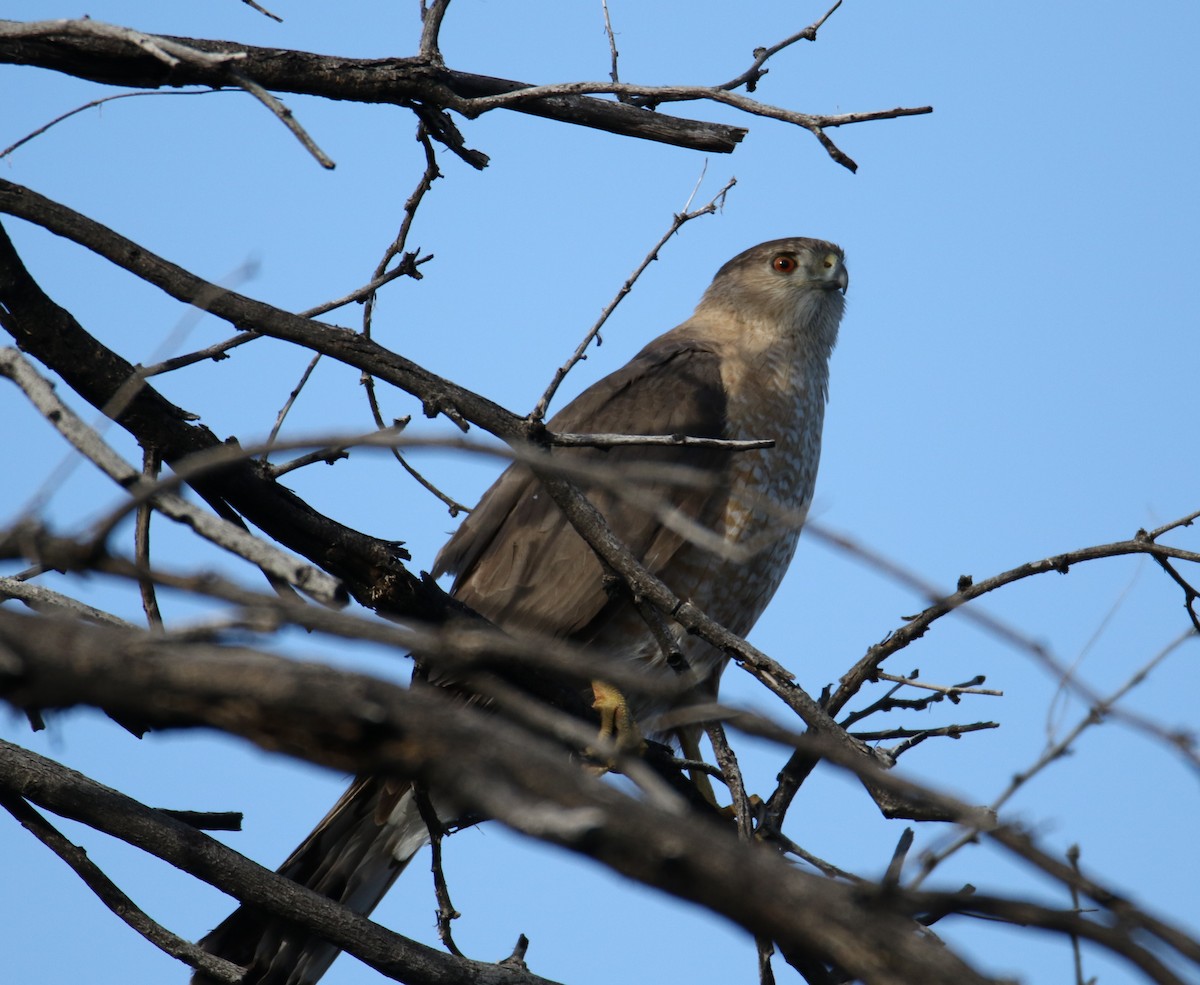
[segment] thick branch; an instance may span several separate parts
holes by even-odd
[[[140,634],[137,647],[123,632],[0,612],[0,636],[7,655],[0,673],[0,694],[19,707],[92,704],[122,715],[146,716],[159,728],[207,725],[243,736],[260,745],[343,770],[399,774],[426,783],[457,808],[495,818],[518,831],[589,856],[627,876],[706,907],[792,951],[815,955],[874,985],[905,985],[918,980],[929,985],[983,985],[988,981],[946,949],[923,938],[909,919],[895,915],[884,900],[865,900],[856,890],[795,869],[773,851],[739,842],[726,828],[684,810],[641,801],[572,765],[557,745],[537,738],[510,723],[430,689],[407,690],[377,679],[239,649],[157,647]],[[20,793],[39,800],[25,784]]]
[[[5,234],[0,229],[0,321],[22,348],[59,373],[78,394],[126,428],[145,447],[155,447],[167,463],[179,463],[188,456],[218,448],[223,443],[189,414],[168,401],[146,383],[132,390],[128,383],[138,378],[134,367],[88,334],[71,315],[43,293],[27,272]],[[398,561],[407,555],[400,545],[367,536],[317,512],[250,462],[241,461],[223,467],[218,474],[192,480],[195,487],[222,515],[231,516],[229,506],[276,539],[343,580],[352,594],[366,605],[398,613],[414,613],[434,622],[457,609],[435,585],[412,576]],[[191,277],[194,292],[188,297],[201,308],[210,307],[222,290]],[[133,244],[122,240],[122,252],[136,257],[140,250]],[[39,197],[19,189],[14,197],[31,202]],[[112,408],[115,395],[124,393],[120,408]]]
[[[475,985],[551,985],[555,983],[521,970],[454,957],[402,937],[308,889],[259,866],[192,827],[122,795],[52,761],[0,740],[0,786],[53,812],[88,825],[155,855],[204,881],[317,932],[388,977],[414,985],[458,985],[468,981]]]
[[[430,110],[459,109],[472,99],[501,95],[530,87],[527,83],[446,69],[431,58],[359,59],[185,37],[168,37],[163,40],[209,55],[238,56],[236,72],[268,90],[319,96],[331,99],[408,106],[418,102]],[[0,63],[31,65],[110,85],[149,88],[201,85],[218,88],[235,84],[224,62],[182,60],[173,66],[129,42],[95,32],[86,21],[57,21],[32,24],[0,20]],[[732,152],[747,132],[744,128],[668,116],[617,102],[573,95],[556,95],[529,101],[511,108],[526,114],[692,149],[722,153]]]

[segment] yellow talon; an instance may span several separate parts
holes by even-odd
[[[592,707],[599,713],[600,723],[598,738],[602,741],[612,741],[620,752],[640,753],[645,748],[645,742],[631,713],[624,695],[616,688],[602,681],[592,681],[592,687],[594,699]]]

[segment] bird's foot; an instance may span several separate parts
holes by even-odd
[[[615,762],[610,750],[603,748],[610,744],[615,745],[618,754],[630,753],[639,754],[645,749],[645,741],[629,708],[627,700],[618,689],[602,681],[592,681],[592,687],[594,699],[592,707],[599,713],[600,727],[598,735],[599,747],[585,750],[586,755],[600,762],[594,769],[599,775],[614,769]]]

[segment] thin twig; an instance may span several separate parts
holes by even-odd
[[[1075,977],[1075,985],[1090,985],[1084,978],[1080,940],[1078,934],[1072,933],[1069,936],[1072,948]],[[1072,844],[1068,849],[1066,855],[1068,861],[1077,874],[1080,874],[1079,866],[1080,848],[1078,844]],[[1069,890],[1072,903],[1072,907],[1075,912],[1082,912],[1079,891],[1075,885],[1070,885]]]
[[[111,522],[116,523],[142,501],[151,501],[163,514],[188,525],[203,537],[258,566],[273,575],[328,603],[336,603],[341,596],[338,582],[322,571],[297,560],[280,549],[253,536],[243,529],[192,504],[170,491],[179,480],[179,473],[153,483],[148,482],[80,419],[56,395],[53,388],[19,352],[4,348],[0,353],[0,374],[13,380],[42,414],[82,456],[91,461],[130,495]],[[237,449],[222,445],[218,450],[221,454],[237,453]],[[101,524],[101,534],[106,539],[112,528]]]
[[[857,171],[857,164],[824,133],[826,128],[933,113],[933,106],[903,107],[868,112],[826,115],[808,114],[775,106],[714,86],[648,86],[626,83],[572,82],[539,86],[531,86],[497,94],[455,101],[452,107],[471,119],[497,108],[514,108],[526,103],[554,97],[604,94],[641,98],[653,106],[666,102],[711,101],[731,106],[748,114],[778,120],[810,131],[819,141],[832,159],[852,172]]]
[[[899,886],[900,876],[908,853],[913,843],[914,835],[912,827],[905,827],[896,846],[882,881],[882,885],[886,888],[894,888]]]
[[[297,313],[298,317],[313,318],[352,303],[363,301],[381,287],[402,276],[416,276],[416,268],[432,259],[432,254],[410,260],[407,256],[399,265],[343,296]],[[146,378],[183,368],[208,359],[216,361],[226,358],[225,353],[234,348],[263,337],[261,333],[247,331],[200,350],[139,368],[140,377]]]
[[[280,23],[282,23],[284,19],[263,7],[254,0],[241,0],[245,3],[263,15]]]
[[[745,85],[747,92],[755,92],[758,81],[769,71],[763,67],[767,60],[784,49],[802,40],[815,42],[819,30],[834,12],[841,6],[842,0],[838,0],[831,8],[815,22],[797,33],[769,47],[754,49],[754,63],[740,75],[717,87],[726,90],[732,90]]]
[[[660,435],[631,435],[615,433],[595,433],[547,432],[546,445],[569,447],[611,448],[626,446],[656,446],[717,448],[733,451],[743,451],[769,449],[775,446],[775,439],[731,439],[687,436],[682,434]]]
[[[620,82],[618,67],[619,53],[616,46],[615,36],[611,21],[607,0],[601,0],[605,30],[609,46],[611,67],[609,75],[612,82],[616,83]]]
[[[867,681],[873,679],[883,661],[925,634],[933,622],[973,600],[1014,582],[1050,572],[1066,573],[1074,564],[1131,554],[1144,554],[1200,563],[1200,553],[1159,544],[1148,537],[1093,546],[1067,552],[1024,564],[979,582],[969,579],[961,580],[958,592],[942,595],[935,586],[891,561],[841,535],[810,522],[806,528],[806,536],[824,541],[860,557],[899,581],[916,589],[932,600],[932,604],[871,648],[841,680],[838,689],[826,704],[830,713],[836,715]],[[1030,654],[1058,679],[1069,679],[1069,672],[1044,645],[976,608],[966,608],[963,615],[983,626],[993,634]],[[1091,703],[1101,698],[1081,682],[1073,681],[1072,688]]]
[[[586,357],[586,352],[593,340],[602,343],[599,334],[602,327],[648,266],[658,258],[658,253],[684,224],[703,215],[715,213],[723,204],[726,196],[736,183],[736,178],[731,178],[720,190],[707,205],[694,211],[685,210],[674,215],[671,225],[630,276],[602,312],[599,318],[585,336],[569,359],[556,372],[550,384],[528,416],[529,422],[539,422],[543,420],[552,399],[566,376],[577,363]]]
[[[349,453],[347,449],[342,447],[328,447],[315,450],[278,465],[270,466],[268,473],[272,479],[277,479],[286,474],[319,462],[331,465],[337,461],[349,458]]]
[[[883,696],[861,709],[845,715],[838,723],[845,729],[878,713],[887,713],[897,710],[924,711],[934,704],[947,699],[956,705],[961,703],[961,694],[968,693],[988,694],[1002,696],[1002,692],[977,690],[973,686],[984,681],[985,677],[980,675],[958,685],[946,686],[916,681],[916,675],[920,671],[914,671],[911,676],[906,677],[880,673],[876,675],[879,679],[896,683],[895,687],[889,688]],[[908,684],[933,693],[921,698],[899,698],[894,696]]]
[[[453,954],[460,957],[464,956],[454,941],[451,926],[453,920],[458,919],[461,915],[452,904],[442,862],[442,842],[445,830],[424,788],[418,784],[413,784],[412,791],[418,810],[428,832],[431,851],[431,867],[438,906],[436,917],[438,934],[444,946]]]
[[[177,90],[173,91],[149,90],[114,94],[89,101],[62,114],[37,128],[7,147],[0,151],[0,159],[10,155],[23,145],[40,136],[58,124],[86,110],[98,107],[106,103],[128,98],[154,96],[207,96],[227,92],[237,92],[232,89],[212,89],[206,88],[199,90]]]
[[[966,733],[999,728],[1000,724],[996,722],[977,722],[968,724],[955,724],[936,728],[919,730],[897,729],[881,733],[851,733],[864,741],[883,741],[893,738],[903,738],[907,740],[885,751],[894,759],[897,759],[904,753],[930,738],[941,737],[959,738]]]
[[[968,684],[946,686],[911,678],[896,676],[881,671],[876,676],[881,680],[899,683],[912,687],[940,692],[952,699],[961,695],[1004,696],[1004,691],[981,688],[973,685],[984,682],[981,675]]]
[[[1197,510],[1165,525],[1148,532],[1144,534],[1148,540],[1154,541],[1166,533],[1181,527],[1191,526],[1195,520],[1200,519],[1200,510]]]
[[[1166,558],[1155,556],[1154,560],[1165,573],[1182,589],[1184,596],[1184,607],[1189,616],[1195,630],[1200,634],[1200,615],[1197,611],[1195,605],[1200,596],[1200,591],[1185,579]]]
[[[279,118],[323,167],[333,168],[335,163],[324,154],[280,100],[255,81],[233,67],[234,63],[246,60],[246,52],[206,52],[162,36],[152,35],[90,19],[60,20],[22,24],[10,23],[0,27],[0,35],[11,37],[37,36],[51,34],[119,40],[137,47],[173,68],[184,62],[207,67],[223,66],[229,79],[261,102]]]
[[[50,612],[92,622],[101,625],[117,626],[123,628],[135,628],[134,624],[117,616],[45,587],[27,582],[20,577],[0,577],[0,599],[14,599],[20,601],[36,612]]]
[[[739,839],[749,842],[753,837],[753,818],[751,812],[751,804],[746,792],[745,783],[735,754],[729,744],[723,726],[719,721],[710,720],[705,723],[705,731],[712,746],[716,762],[722,773],[722,778],[732,797],[732,805],[736,819]]]
[[[415,138],[422,146],[425,158],[425,168],[416,186],[404,205],[401,225],[393,241],[386,249],[376,269],[377,276],[395,256],[402,255],[401,267],[413,263],[418,252],[404,253],[418,207],[437,179],[442,177],[434,148],[425,124],[419,122]],[[420,485],[446,505],[451,518],[471,511],[468,507],[454,499],[429,480],[407,460],[398,448],[393,447],[390,452],[399,465]],[[362,382],[373,419],[381,429],[386,426],[376,390],[374,377],[368,373],[362,373]],[[377,296],[373,293],[366,298],[363,316],[363,334],[370,338]],[[439,23],[445,11],[445,3],[439,3],[440,10],[423,11],[427,33],[434,18]],[[404,417],[403,422],[394,419],[392,427],[402,427],[410,420]],[[420,280],[420,273],[414,271],[413,277]],[[436,24],[433,29],[435,44],[437,28]]]
[[[326,155],[296,119],[291,110],[279,99],[252,79],[234,70],[230,70],[229,75],[233,81],[269,109],[289,130],[322,167],[331,170],[335,168],[335,162]]]
[[[1118,702],[1186,641],[1196,638],[1196,634],[1191,629],[1167,645],[1108,696],[1091,704],[1086,713],[1060,740],[1048,744],[1032,765],[1012,775],[1004,790],[989,805],[988,811],[994,815],[1026,784],[1050,765],[1067,755],[1078,738],[1088,729],[1103,722]],[[955,838],[940,850],[924,852],[921,862],[922,868],[912,881],[910,888],[918,888],[935,868],[966,845],[976,840],[980,829],[966,825]],[[1200,771],[1200,759],[1193,750],[1190,757],[1193,768]]]
[[[135,521],[135,559],[140,566],[148,568],[150,559],[150,528],[153,511],[149,501],[138,506]],[[159,608],[154,583],[148,579],[139,579],[139,590],[148,625],[153,628],[161,628],[163,624],[161,612]],[[143,449],[143,476],[150,482],[155,482],[161,470],[161,458],[153,448]]]
[[[266,464],[272,446],[276,443],[279,434],[287,415],[296,402],[321,359],[321,353],[312,356],[300,378],[277,413],[276,419],[266,441],[267,449],[263,452],[262,461]]]
[[[784,851],[811,865],[827,877],[854,883],[861,884],[867,882],[862,877],[841,868],[813,854],[779,832],[773,832],[770,839],[779,844]]]

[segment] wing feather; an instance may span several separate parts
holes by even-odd
[[[596,636],[614,606],[604,588],[601,564],[528,469],[518,463],[505,471],[438,555],[434,573],[455,572],[454,595],[499,625],[519,625],[523,630],[585,640]],[[548,422],[551,431],[638,434],[683,434],[700,437],[726,437],[726,401],[721,379],[719,354],[711,344],[670,334],[648,345],[629,364],[591,386]],[[660,480],[638,486],[638,503],[610,487],[579,483],[624,543],[656,574],[663,574],[688,538],[667,526],[643,500],[647,496],[668,503],[686,518],[713,529],[723,512],[724,500],[720,493],[729,453],[720,449],[636,446],[606,450],[555,448],[552,456],[604,470],[616,477],[647,464],[677,466],[712,480],[701,487]]]

